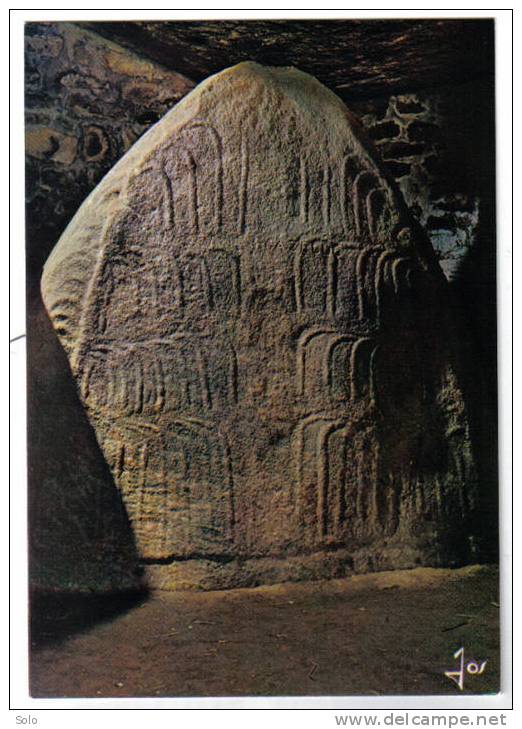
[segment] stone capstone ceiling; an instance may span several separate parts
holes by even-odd
[[[494,22],[488,19],[383,19],[379,20],[259,20],[93,22],[77,23],[198,82],[230,65],[246,60],[253,60],[265,65],[294,66],[315,76],[345,100],[397,93],[433,86],[458,84],[492,74],[494,66]]]

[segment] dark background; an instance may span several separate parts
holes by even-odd
[[[252,60],[271,65],[292,65],[312,74],[339,95],[363,123],[401,189],[412,212],[427,231],[448,281],[465,360],[464,394],[470,418],[472,442],[479,471],[480,495],[475,532],[481,561],[498,559],[495,182],[494,89],[494,21],[470,20],[398,20],[30,23],[26,25],[27,278],[29,418],[29,469],[31,581],[33,588],[86,591],[129,590],[139,586],[140,570],[124,508],[79,401],[66,359],[41,304],[39,289],[42,266],[66,226],[87,195],[141,134],[205,77],[242,60]]]

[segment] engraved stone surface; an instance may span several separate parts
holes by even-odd
[[[151,584],[167,588],[216,588],[283,580],[337,576],[369,570],[461,563],[469,558],[469,523],[473,510],[475,476],[451,317],[446,311],[446,284],[427,238],[411,218],[399,192],[354,118],[338,98],[310,76],[293,69],[275,69],[245,62],[208,79],[180,102],[127,153],[83,204],[46,263],[42,286],[45,304],[68,357],[87,413],[122,496]]]

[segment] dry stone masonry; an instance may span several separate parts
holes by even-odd
[[[150,583],[163,588],[218,588],[283,580],[338,576],[352,572],[458,563],[468,559],[468,521],[473,509],[475,477],[451,318],[445,311],[446,283],[426,236],[410,216],[397,187],[358,124],[339,99],[310,76],[293,69],[275,69],[244,62],[209,79],[194,90],[133,146],[87,199],[63,235],[45,266],[42,289],[46,306],[68,357],[85,407],[126,508]]]

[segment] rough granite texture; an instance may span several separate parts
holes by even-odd
[[[83,204],[46,263],[42,285],[44,301],[67,355],[89,418],[125,505],[141,559],[149,565],[149,578],[155,586],[212,588],[424,565],[453,565],[470,558],[468,519],[473,509],[475,477],[453,328],[444,303],[446,283],[428,239],[410,215],[397,188],[356,121],[339,99],[313,78],[294,69],[272,69],[245,62],[203,82],[133,146]]]

